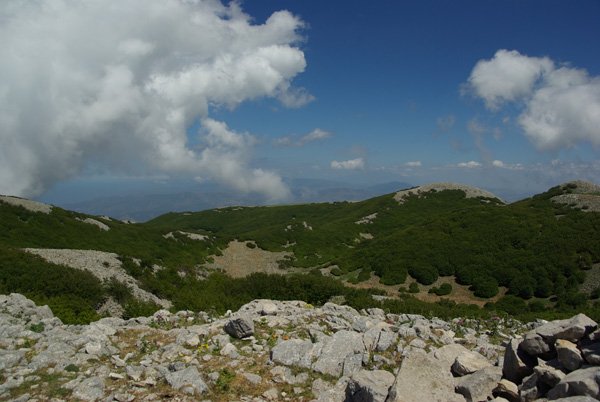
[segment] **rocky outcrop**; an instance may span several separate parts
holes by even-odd
[[[600,334],[597,323],[582,313],[569,319],[547,322],[526,333],[522,339],[512,339],[506,348],[503,369],[504,377],[514,383],[511,387],[518,386],[520,401],[528,401],[543,398],[554,400],[571,397],[585,397],[600,398],[600,366],[598,366],[597,352],[600,348]]]
[[[493,333],[508,338],[504,347],[488,342],[492,331],[474,320],[454,320],[450,322],[413,315],[392,315],[380,309],[357,310],[327,302],[321,309],[299,301],[254,300],[227,317],[217,317],[201,312],[160,310],[152,316],[132,319],[106,318],[88,325],[64,325],[47,306],[39,306],[19,294],[0,297],[0,400],[153,401],[167,399],[174,401],[210,400],[271,401],[434,401],[529,400],[598,397],[600,372],[597,366],[600,334],[595,331],[596,325],[585,316],[544,324],[526,333],[521,323],[495,321]],[[533,356],[522,347],[525,341],[541,346],[539,355]],[[555,356],[545,361],[540,355]]]
[[[457,183],[445,182],[439,182],[399,191],[394,195],[394,199],[400,204],[404,203],[405,199],[410,196],[415,195],[419,197],[425,193],[433,191],[456,190],[460,190],[465,192],[465,197],[468,198],[482,197],[496,199],[500,202],[505,203],[503,201],[491,192],[474,187]]]

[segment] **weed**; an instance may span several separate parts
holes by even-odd
[[[215,384],[216,388],[222,391],[229,391],[232,383],[236,376],[235,372],[232,370],[226,368],[222,368],[224,369],[220,370],[220,375]]]
[[[45,327],[44,323],[42,322],[37,323],[39,324],[34,324],[30,325],[29,330],[36,333],[41,333],[44,331]]]
[[[74,373],[79,372],[79,367],[73,364],[68,364],[64,369],[64,371],[70,372]]]

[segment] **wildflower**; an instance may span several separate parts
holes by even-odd
[[[461,319],[459,319],[458,322],[459,324],[463,324],[463,320]]]
[[[177,327],[177,323],[174,323],[173,326],[173,328],[176,328]]]
[[[286,336],[282,339],[287,340],[291,339],[290,338],[289,336]]]
[[[273,338],[277,338],[278,336],[279,335],[275,334],[274,333]]]

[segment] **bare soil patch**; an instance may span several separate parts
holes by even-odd
[[[226,249],[222,251],[222,256],[213,256],[214,263],[205,265],[207,268],[218,269],[222,270],[232,277],[237,278],[244,277],[252,273],[259,272],[270,274],[282,274],[290,272],[289,268],[284,270],[279,267],[280,261],[284,260],[286,255],[293,255],[289,252],[271,252],[263,250],[257,247],[253,248],[248,247],[247,242],[231,241]]]
[[[476,297],[469,289],[469,285],[461,285],[457,283],[454,277],[439,277],[434,284],[426,286],[419,284],[419,293],[411,294],[418,299],[427,302],[436,302],[443,298],[454,301],[458,304],[474,304],[482,308],[487,302],[496,302],[507,293],[507,289],[501,286],[499,294],[492,298],[486,299]],[[371,288],[381,289],[387,292],[389,297],[398,298],[399,294],[399,287],[407,287],[415,280],[409,276],[405,284],[390,286],[379,283],[379,277],[371,273],[371,277],[368,281],[361,282],[355,285],[344,280],[344,284],[347,286],[364,289]],[[451,294],[444,296],[438,296],[432,293],[427,292],[433,287],[439,287],[444,283],[448,283],[452,285],[452,290]]]

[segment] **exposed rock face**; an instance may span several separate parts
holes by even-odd
[[[600,341],[595,334],[598,324],[582,313],[569,319],[549,322],[538,327],[526,333],[521,343],[514,338],[507,346],[505,354],[503,374],[506,378],[519,385],[520,401],[530,401],[546,397],[551,400],[570,397],[585,397],[600,398],[600,366],[583,365],[595,361],[595,351],[600,350]],[[589,355],[589,361],[584,360]]]
[[[597,326],[585,316],[549,323],[530,331],[524,338],[533,339],[538,335],[556,358],[547,361],[530,355],[522,348],[518,329],[501,328],[515,338],[507,342],[504,363],[498,352],[498,346],[490,344],[485,333],[475,331],[460,321],[447,322],[415,315],[391,315],[378,308],[359,312],[349,307],[328,303],[319,309],[300,301],[256,300],[243,306],[231,316],[216,319],[205,313],[157,311],[154,316],[132,319],[106,318],[84,326],[64,325],[47,306],[38,306],[21,295],[0,296],[0,400],[24,401],[29,400],[135,401],[238,400],[246,402],[289,401],[399,401],[479,401],[488,399],[528,401],[543,398],[587,401],[600,396],[600,366],[589,365],[597,360],[600,334],[593,332]],[[467,334],[466,338],[455,338],[451,328]],[[227,392],[234,386],[236,395]]]
[[[26,199],[10,196],[6,196],[0,195],[0,202],[20,206],[30,211],[35,212],[41,212],[46,214],[50,214],[53,207],[50,205],[28,200]]]
[[[461,190],[465,192],[467,198],[482,197],[500,199],[491,192],[474,187],[450,182],[442,182],[438,183],[434,183],[421,186],[410,189],[398,191],[393,198],[401,204],[403,203],[405,198],[411,195],[415,195],[419,196],[423,193],[429,192],[433,190],[437,191],[450,190]]]

